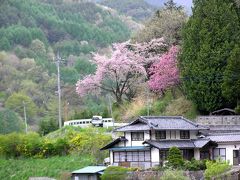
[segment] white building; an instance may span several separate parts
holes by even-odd
[[[168,151],[172,146],[178,147],[182,152],[184,159],[191,160],[193,157],[198,160],[203,159],[213,159],[219,157],[230,162],[230,164],[238,165],[239,163],[240,134],[231,134],[217,135],[209,134],[205,136],[200,131],[207,132],[208,127],[197,124],[182,117],[176,116],[160,116],[158,117],[154,116],[152,117],[140,117],[128,125],[115,129],[116,132],[121,132],[125,135],[118,138],[101,149],[102,150],[110,150],[110,164],[116,166],[134,167],[149,168],[158,165],[163,165],[167,159]]]

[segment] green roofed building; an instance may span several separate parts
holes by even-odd
[[[72,172],[72,180],[100,180],[100,176],[102,175],[104,171],[107,167],[105,166],[89,166]]]

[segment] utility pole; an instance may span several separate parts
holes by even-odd
[[[150,104],[149,95],[149,91],[146,86],[145,92],[147,96],[147,116],[151,115],[150,114]]]
[[[63,127],[62,126],[61,113],[61,93],[60,78],[60,62],[61,58],[60,57],[59,52],[57,52],[57,58],[56,62],[57,64],[57,68],[58,84],[58,118],[59,128]]]
[[[25,125],[25,129],[26,135],[28,130],[26,129],[28,128],[27,125],[27,120],[26,109],[26,105],[24,101],[23,102],[23,106],[24,110],[23,108],[24,112],[24,117]]]
[[[113,119],[112,106],[111,102],[110,95],[108,95],[109,105],[111,116],[113,123],[113,128],[114,126],[115,120]]]

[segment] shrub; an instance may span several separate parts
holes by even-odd
[[[50,118],[44,118],[46,119],[42,119],[40,122],[39,127],[40,125],[39,132],[41,135],[45,135],[49,133],[58,129],[58,126],[55,120]]]
[[[209,180],[213,177],[218,176],[223,173],[230,169],[231,167],[228,162],[224,161],[221,161],[220,159],[214,162],[212,161],[207,161],[206,164],[207,169],[205,170],[204,177],[208,180]]]
[[[22,140],[20,145],[19,143],[19,151],[21,156],[28,157],[32,157],[40,153],[42,145],[42,138],[38,135],[40,134],[34,133],[28,133],[30,134],[22,135],[18,134],[18,136],[22,136]]]
[[[166,165],[169,167],[171,167],[175,169],[178,168],[182,168],[184,163],[184,161],[180,150],[176,147],[173,147],[169,149],[169,154],[167,159],[168,161]]]
[[[187,170],[193,171],[204,170],[206,169],[206,160],[195,160],[194,158],[190,161],[185,161],[184,164],[184,169]]]
[[[10,133],[12,134],[2,135],[0,137],[0,148],[2,156],[6,157],[7,158],[15,158],[19,157],[21,153],[20,152],[20,146],[22,143],[22,137],[18,135],[20,134],[14,133]]]
[[[55,143],[54,144],[55,154],[58,155],[67,155],[69,152],[70,146],[67,140],[65,139],[57,139]]]
[[[189,178],[185,176],[184,177],[183,171],[179,170],[174,170],[168,169],[163,172],[163,177],[162,175],[161,180],[188,180]]]
[[[105,170],[103,175],[101,177],[102,180],[123,180],[127,178],[128,172],[130,172],[134,170],[130,168],[126,168],[117,166],[111,166],[109,167]]]

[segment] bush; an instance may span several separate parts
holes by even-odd
[[[19,151],[21,156],[28,157],[32,157],[37,155],[41,152],[42,142],[43,144],[42,139],[39,135],[40,134],[34,133],[28,133],[30,134],[22,135],[18,134],[18,136],[22,136],[22,140],[20,145],[19,143]]]
[[[39,127],[40,125],[39,132],[41,135],[45,135],[49,133],[58,129],[58,124],[57,126],[56,120],[49,118],[44,118],[46,119],[42,119],[40,122]]]
[[[179,170],[174,170],[169,169],[165,170],[162,177],[161,176],[161,180],[188,180],[189,178],[185,176],[184,177],[183,171]]]
[[[22,137],[18,135],[20,134],[14,133],[10,133],[12,134],[2,135],[0,137],[0,148],[1,156],[3,156],[9,158],[15,158],[19,157],[21,153],[20,152],[20,146],[22,143]]]
[[[212,161],[207,161],[206,164],[207,169],[205,170],[204,177],[208,180],[209,180],[213,177],[218,176],[223,173],[230,169],[231,167],[228,162],[224,161],[221,161],[220,159],[214,162]]]
[[[103,175],[101,177],[102,180],[123,180],[127,178],[128,172],[130,172],[134,170],[130,168],[126,168],[117,166],[111,166],[109,167],[105,170]]]
[[[192,171],[205,170],[206,168],[206,160],[195,160],[194,158],[190,161],[185,161],[184,164],[184,169],[187,170]]]
[[[182,168],[184,164],[184,161],[180,150],[176,147],[173,147],[169,149],[169,154],[167,159],[168,161],[166,165],[169,167],[171,167],[175,169],[178,168]]]

